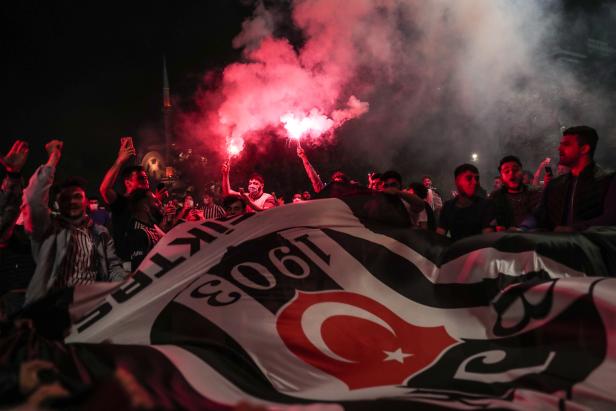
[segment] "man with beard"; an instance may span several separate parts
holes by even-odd
[[[128,275],[122,268],[120,259],[116,256],[113,241],[106,228],[93,223],[86,213],[88,202],[84,188],[84,182],[80,179],[70,179],[60,185],[58,197],[59,215],[53,218],[48,207],[49,191],[53,181],[56,168],[61,156],[63,142],[54,139],[45,146],[49,156],[47,163],[39,167],[33,175],[23,195],[23,203],[24,227],[31,240],[36,269],[26,292],[26,302],[28,303],[40,298],[52,290],[99,281],[120,281]]]
[[[614,172],[609,172],[602,168],[594,162],[594,154],[598,141],[598,134],[593,128],[586,126],[575,126],[564,130],[558,147],[560,158],[559,164],[570,168],[569,173],[556,177],[545,187],[541,205],[537,213],[538,224],[540,228],[557,231],[571,231],[582,230],[594,226],[616,225],[616,180]]]
[[[131,219],[126,236],[126,242],[130,258],[131,272],[135,271],[148,253],[165,234],[157,225],[162,219],[162,206],[159,200],[150,190],[138,189],[132,192],[129,198],[129,210],[131,215]]]
[[[494,214],[491,203],[487,200],[479,195],[479,171],[474,165],[468,164],[462,164],[455,169],[454,173],[456,186],[458,195],[444,204],[438,224],[437,234],[445,235],[449,232],[453,240],[457,240],[466,237],[478,234],[491,232],[494,230],[490,227],[490,223],[493,219]]]
[[[523,183],[523,168],[521,162],[517,157],[511,155],[505,157],[501,160],[498,168],[503,186],[491,193],[490,198],[494,206],[496,221],[496,231],[521,231],[534,227],[533,218],[533,213],[541,200],[541,191]]]
[[[222,169],[222,192],[224,196],[234,195],[235,196],[240,196],[247,203],[246,210],[248,212],[254,211],[259,212],[276,206],[276,199],[271,195],[267,193],[264,193],[264,179],[260,174],[254,173],[249,177],[248,184],[248,193],[247,195],[241,187],[238,192],[231,189],[229,179],[230,169],[230,165],[228,161],[224,161]]]

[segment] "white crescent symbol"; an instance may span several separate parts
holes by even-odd
[[[321,332],[322,325],[324,321],[333,316],[342,315],[364,319],[375,323],[386,329],[395,336],[394,330],[383,320],[370,312],[358,307],[342,303],[334,302],[325,302],[313,305],[304,311],[301,320],[301,326],[308,340],[324,354],[333,359],[344,362],[351,363],[357,362],[346,359],[336,354],[328,347],[323,339]]]

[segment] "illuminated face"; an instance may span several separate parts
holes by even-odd
[[[255,179],[250,179],[248,183],[248,191],[251,197],[256,198],[260,197],[262,195],[264,186],[259,180]]]
[[[130,175],[124,182],[127,195],[137,189],[144,189],[149,190],[149,180],[145,171],[133,171]]]
[[[89,202],[89,207],[90,211],[94,211],[98,210],[99,206],[98,204],[98,200],[96,199],[90,199]]]
[[[425,177],[422,182],[424,186],[424,187],[429,188],[432,186],[432,181],[429,177]]]
[[[479,175],[472,171],[468,170],[463,172],[456,177],[455,181],[457,189],[460,194],[470,198],[474,196],[477,188],[479,184]]]
[[[228,217],[239,215],[243,213],[244,211],[244,206],[242,202],[243,201],[237,200],[229,205],[229,206],[225,208],[227,218]]]
[[[304,191],[301,196],[302,200],[307,201],[311,199],[311,196],[309,192],[308,191]]]
[[[559,164],[569,167],[573,167],[577,165],[580,160],[584,155],[588,153],[588,145],[580,146],[578,143],[578,139],[576,135],[563,135],[561,139],[558,149],[560,157]]]
[[[296,203],[302,202],[302,195],[298,193],[296,194],[294,194],[292,202],[295,203]]]
[[[58,199],[60,215],[70,219],[78,219],[85,215],[87,208],[89,204],[85,193],[83,189],[79,187],[67,187],[60,192]]]
[[[503,185],[503,181],[502,181],[501,177],[495,177],[493,183],[493,190],[495,191],[501,189]]]
[[[522,168],[517,162],[513,161],[509,161],[502,164],[500,168],[500,173],[503,185],[505,185],[508,189],[515,190],[519,189],[521,187],[523,176]]]

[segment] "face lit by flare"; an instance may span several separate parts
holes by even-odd
[[[248,183],[248,192],[251,198],[256,199],[254,198],[259,198],[263,193],[264,185],[260,180],[256,179],[250,179]]]

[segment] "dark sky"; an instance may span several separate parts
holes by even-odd
[[[32,147],[25,175],[29,175],[45,158],[43,144],[53,137],[65,140],[65,154],[59,171],[60,176],[83,175],[89,180],[91,188],[95,188],[117,153],[120,135],[137,135],[143,127],[156,127],[161,115],[162,85],[162,54],[166,55],[172,93],[189,98],[193,94],[203,75],[208,69],[219,69],[239,57],[239,52],[231,47],[232,38],[240,32],[243,19],[252,13],[252,6],[237,1],[209,0],[200,2],[164,3],[151,2],[147,9],[142,2],[133,6],[130,1],[117,8],[106,2],[39,2],[29,1],[4,3],[2,11],[2,54],[4,58],[4,120],[1,124],[2,141],[0,153],[4,153],[16,137],[27,140]]]
[[[1,25],[4,87],[1,153],[6,152],[13,140],[20,137],[31,144],[31,155],[24,173],[27,177],[46,157],[43,146],[51,137],[65,140],[64,157],[58,172],[58,179],[71,175],[82,175],[89,180],[90,192],[94,194],[104,174],[115,158],[120,136],[133,135],[139,140],[147,129],[156,129],[160,126],[162,95],[162,54],[166,55],[172,94],[177,100],[190,101],[208,70],[220,70],[240,57],[240,52],[231,47],[232,40],[241,30],[241,22],[253,12],[252,2],[244,0],[205,0],[197,2],[152,2],[145,8],[143,2],[126,2],[120,7],[108,2],[37,2],[25,0],[3,3]],[[289,164],[279,164],[275,170],[293,168],[284,175],[289,180],[279,185],[306,184],[306,178],[293,156],[286,153]],[[604,0],[563,0],[568,13],[574,16],[599,6]],[[282,28],[295,44],[300,40],[289,26]],[[579,40],[585,45],[585,35],[570,41]],[[238,175],[247,170],[236,169]]]

